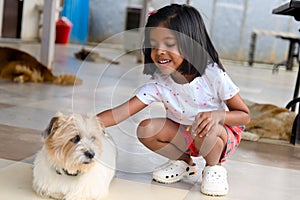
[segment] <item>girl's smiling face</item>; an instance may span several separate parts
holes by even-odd
[[[154,63],[163,74],[165,74],[169,75],[175,72],[179,68],[182,63],[184,59],[180,54],[178,46],[177,40],[174,34],[170,29],[164,28],[162,27],[164,26],[157,26],[159,27],[155,27],[151,28],[150,33],[151,56],[151,60],[152,59]]]

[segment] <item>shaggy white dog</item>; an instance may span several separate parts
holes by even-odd
[[[45,141],[44,145],[38,153],[34,162],[33,175],[33,188],[39,195],[56,199],[73,200],[97,200],[106,197],[109,191],[110,184],[114,176],[116,167],[116,148],[111,138],[105,133],[104,129],[95,116],[85,116],[76,114],[70,115],[65,115],[58,113],[51,121],[48,127],[44,132]]]

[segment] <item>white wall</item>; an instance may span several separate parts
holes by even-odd
[[[221,57],[226,59],[241,60],[247,61],[249,52],[251,33],[253,29],[270,30],[281,32],[289,32],[300,35],[298,31],[300,27],[300,22],[295,21],[293,17],[289,16],[276,15],[272,14],[272,10],[287,1],[285,0],[190,0],[190,4],[198,9],[203,16],[207,29],[210,34],[214,44]],[[109,37],[124,31],[126,15],[126,6],[142,5],[143,0],[129,0],[125,1],[103,0],[90,0],[90,19],[89,42],[100,42]],[[289,43],[273,36],[258,36],[255,54],[255,61],[268,62],[278,62],[285,59]],[[186,2],[186,0],[149,0],[149,4],[154,8],[157,9],[170,3],[177,3],[181,4]]]
[[[2,34],[2,28],[3,14],[1,14],[2,13],[3,13],[4,0],[0,0],[0,36],[1,38]]]
[[[24,0],[23,9],[22,23],[21,34],[21,39],[32,39],[39,38],[41,37],[42,19],[42,12],[43,8],[44,0],[34,0],[26,1]],[[59,15],[61,10],[60,5],[61,0],[56,0],[57,2],[57,8],[56,21],[59,17]]]
[[[295,21],[293,17],[276,15],[272,15],[272,9],[285,2],[284,0],[212,0],[190,0],[191,5],[195,7],[201,12],[208,30],[219,53],[222,58],[247,61],[249,50],[251,33],[253,29],[260,29],[294,33],[299,35],[300,22]],[[142,6],[143,0],[90,0],[89,27],[89,33],[88,42],[100,42],[107,38],[124,31],[126,16],[126,8],[129,6]],[[288,42],[279,39],[272,36],[262,36],[257,39],[255,57],[255,61],[277,62],[285,59],[288,46]],[[22,39],[33,39],[39,37],[38,25],[40,21],[38,11],[35,6],[38,3],[44,2],[46,0],[24,0],[22,31],[21,35]],[[157,9],[169,3],[185,3],[187,0],[148,0],[153,8]],[[4,0],[0,0],[0,13],[3,9],[3,4]],[[58,11],[57,18],[59,13],[60,0],[57,0]],[[0,34],[1,32],[2,15],[0,14]],[[120,39],[118,42],[124,42]]]
[[[23,9],[21,33],[21,38],[24,39],[33,39],[38,37],[39,16],[38,10],[35,6],[39,3],[43,3],[43,0],[32,0],[28,1],[23,0]],[[3,10],[4,4],[4,0],[0,0],[0,38],[2,33],[2,28],[3,14],[4,14]]]
[[[42,2],[38,0],[32,0],[30,1],[24,1],[23,6],[22,26],[21,29],[21,38],[24,39],[31,39],[38,38],[39,28],[40,21],[39,18],[39,11],[36,6],[39,5],[37,4]]]

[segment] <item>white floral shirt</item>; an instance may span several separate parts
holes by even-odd
[[[186,125],[192,125],[196,115],[201,112],[216,110],[229,110],[224,102],[224,101],[230,99],[239,92],[239,88],[235,85],[227,74],[220,69],[216,63],[214,64],[209,64],[201,77],[197,77],[189,83],[183,84],[179,84],[174,81],[170,75],[164,75],[157,70],[151,79],[137,91],[136,96],[144,103],[148,105],[154,102],[162,102],[166,110],[166,117],[178,123]]]

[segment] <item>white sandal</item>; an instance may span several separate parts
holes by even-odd
[[[227,172],[225,168],[221,166],[217,165],[213,166],[206,166],[203,171],[202,173],[202,177],[201,192],[204,194],[212,196],[223,196],[227,194],[229,189],[227,179]]]
[[[169,160],[167,163],[161,166],[154,170],[152,175],[154,180],[158,182],[167,184],[174,183],[179,181],[183,178],[185,177],[189,178],[195,176],[197,173],[198,169],[196,165],[192,166],[189,165],[185,162],[181,160]]]

